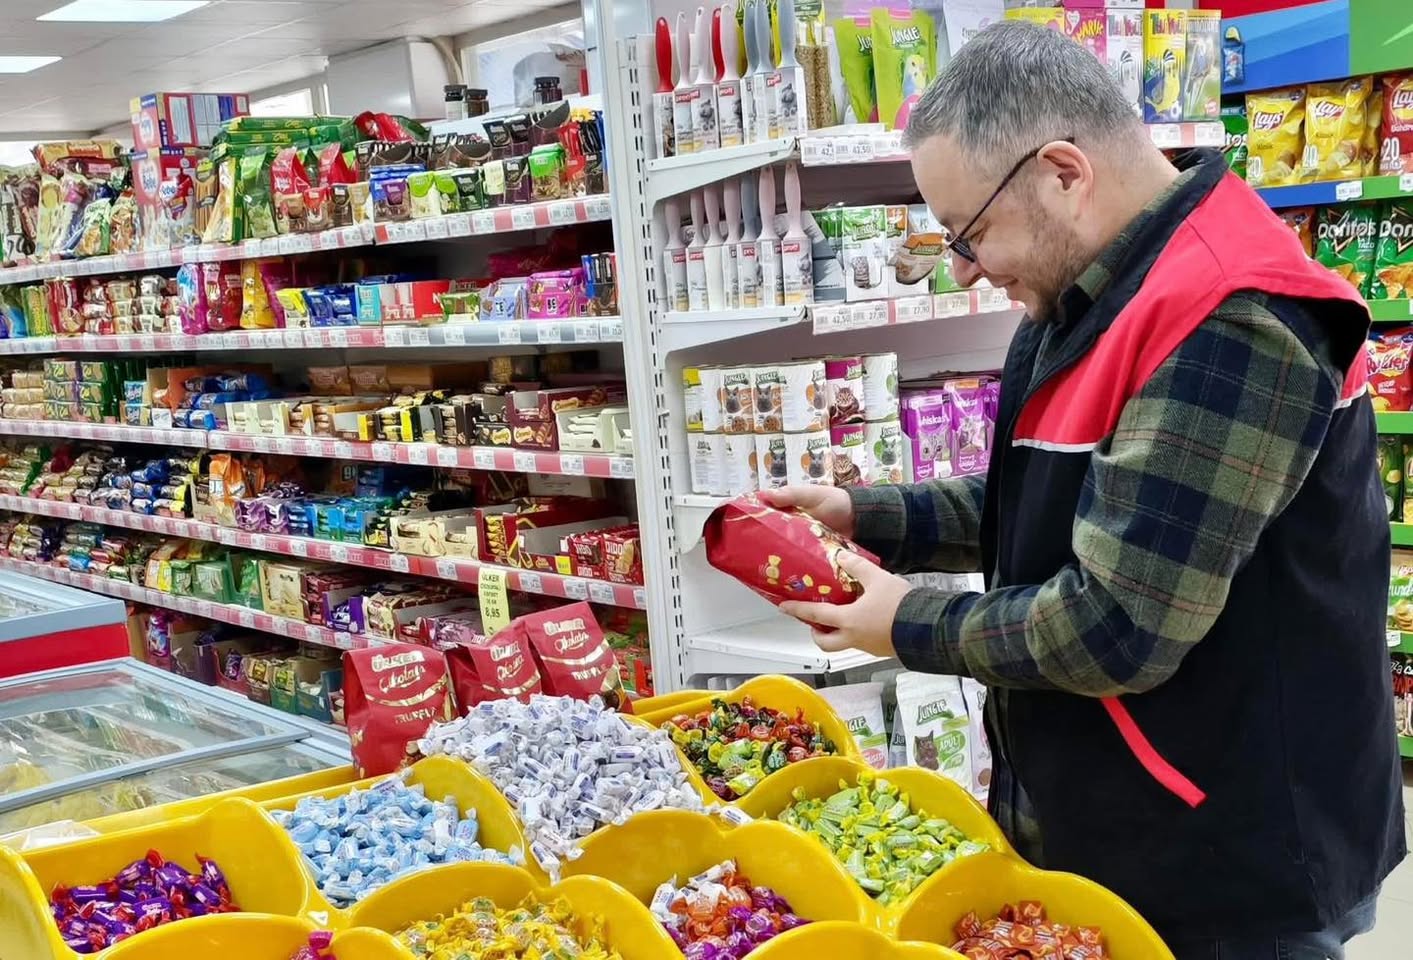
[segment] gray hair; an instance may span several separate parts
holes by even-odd
[[[959,50],[913,107],[904,140],[911,149],[935,135],[949,135],[979,166],[1004,168],[1029,151],[1052,140],[1074,137],[1081,142],[1112,141],[1143,134],[1135,107],[1128,102],[1106,66],[1080,44],[1052,30],[1025,21],[1003,20],[985,28]]]

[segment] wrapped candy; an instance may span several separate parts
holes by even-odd
[[[475,958],[487,960],[515,960],[519,958],[573,958],[577,960],[621,960],[620,954],[604,945],[601,920],[582,919],[574,916],[567,902],[559,898],[546,905],[531,895],[513,909],[501,909],[489,898],[479,897],[462,904],[452,914],[413,924],[397,933],[396,937],[415,957],[430,960],[457,960]]]
[[[310,934],[306,945],[302,946],[291,956],[289,960],[338,960],[330,949],[333,937],[332,932],[324,931],[317,931]]]
[[[801,829],[825,844],[861,887],[884,904],[900,901],[936,870],[958,858],[985,851],[990,845],[969,839],[948,821],[912,808],[907,797],[895,785],[871,772],[861,773],[855,786],[840,783],[841,789],[826,799],[808,797],[801,788],[795,791],[795,802],[780,813],[778,820]]]
[[[795,914],[786,900],[769,888],[752,885],[748,877],[738,871],[735,861],[727,860],[691,878],[680,888],[669,882],[660,884],[649,906],[653,915],[661,922],[688,960],[738,960],[759,945],[779,934],[808,922]]]
[[[726,801],[736,800],[748,793],[766,776],[789,764],[811,757],[835,754],[837,748],[821,731],[819,725],[805,719],[802,711],[797,711],[793,719],[784,713],[766,706],[757,706],[747,697],[737,704],[714,698],[711,708],[692,715],[682,714],[674,717],[665,724],[675,744],[685,752],[717,796]]]
[[[356,789],[334,798],[305,797],[290,811],[271,812],[312,865],[320,892],[335,906],[346,907],[361,900],[397,877],[438,864],[468,861],[510,863],[524,860],[519,849],[508,855],[477,843],[478,825],[474,810],[461,818],[455,798],[432,802],[420,784],[409,786],[405,781],[411,771],[404,771],[363,790]]]
[[[1106,960],[1109,956],[1104,944],[1102,933],[1097,927],[1065,925],[1047,921],[1044,906],[1037,900],[1004,905],[997,916],[983,922],[973,912],[969,912],[955,925],[954,933],[958,940],[951,948],[971,960],[1007,960],[1018,957],[1032,957],[1050,960]]]
[[[511,699],[483,701],[464,717],[431,726],[417,743],[422,756],[446,755],[464,760],[494,782],[519,815],[530,841],[530,853],[551,878],[558,879],[562,860],[582,855],[575,841],[606,825],[624,823],[633,813],[666,808],[700,811],[705,807],[666,732],[641,726],[606,708],[597,695],[585,701],[537,695],[525,703]]]
[[[238,911],[224,875],[214,861],[198,856],[199,872],[193,873],[151,849],[145,857],[122,868],[112,880],[97,884],[68,887],[57,885],[51,893],[51,911],[67,946],[78,953],[94,953],[152,927],[195,916]]]

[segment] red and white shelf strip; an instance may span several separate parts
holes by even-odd
[[[470,559],[415,557],[380,548],[285,535],[253,533],[198,520],[146,515],[66,502],[0,494],[0,509],[107,525],[217,543],[231,547],[472,584],[476,584],[482,568],[505,572],[510,589],[569,599],[585,599],[618,606],[647,609],[644,587],[484,563]]]
[[[979,288],[940,294],[848,303],[814,304],[809,308],[814,334],[871,328],[986,313],[1023,309],[1023,305],[1010,299],[1003,289]]]

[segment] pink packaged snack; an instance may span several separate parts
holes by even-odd
[[[275,317],[276,327],[283,328],[285,324],[285,308],[277,296],[277,292],[292,285],[293,281],[291,265],[288,260],[282,258],[257,260],[257,269],[267,297],[268,304]]]
[[[531,274],[529,278],[527,314],[528,319],[567,319],[587,314],[587,300],[585,292],[585,274],[582,266],[566,270],[552,271]]]
[[[189,335],[198,335],[208,331],[208,311],[201,266],[197,264],[185,264],[179,270],[177,276],[179,312],[182,333]]]
[[[989,464],[991,436],[986,415],[985,380],[969,378],[947,381],[944,388],[951,400],[953,440],[953,475],[965,475],[985,472]]]
[[[914,480],[920,481],[951,476],[958,471],[954,469],[954,405],[949,392],[939,389],[904,391],[901,400],[900,420],[911,450]]]

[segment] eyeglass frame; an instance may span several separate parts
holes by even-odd
[[[976,256],[966,235],[976,224],[1009,183],[1013,181],[1027,163],[1034,159],[1053,143],[1062,142],[1074,145],[1076,136],[1071,135],[1060,139],[1048,141],[1030,151],[1018,160],[970,221],[950,240],[946,241],[946,249],[957,254],[970,263],[977,263]]]

